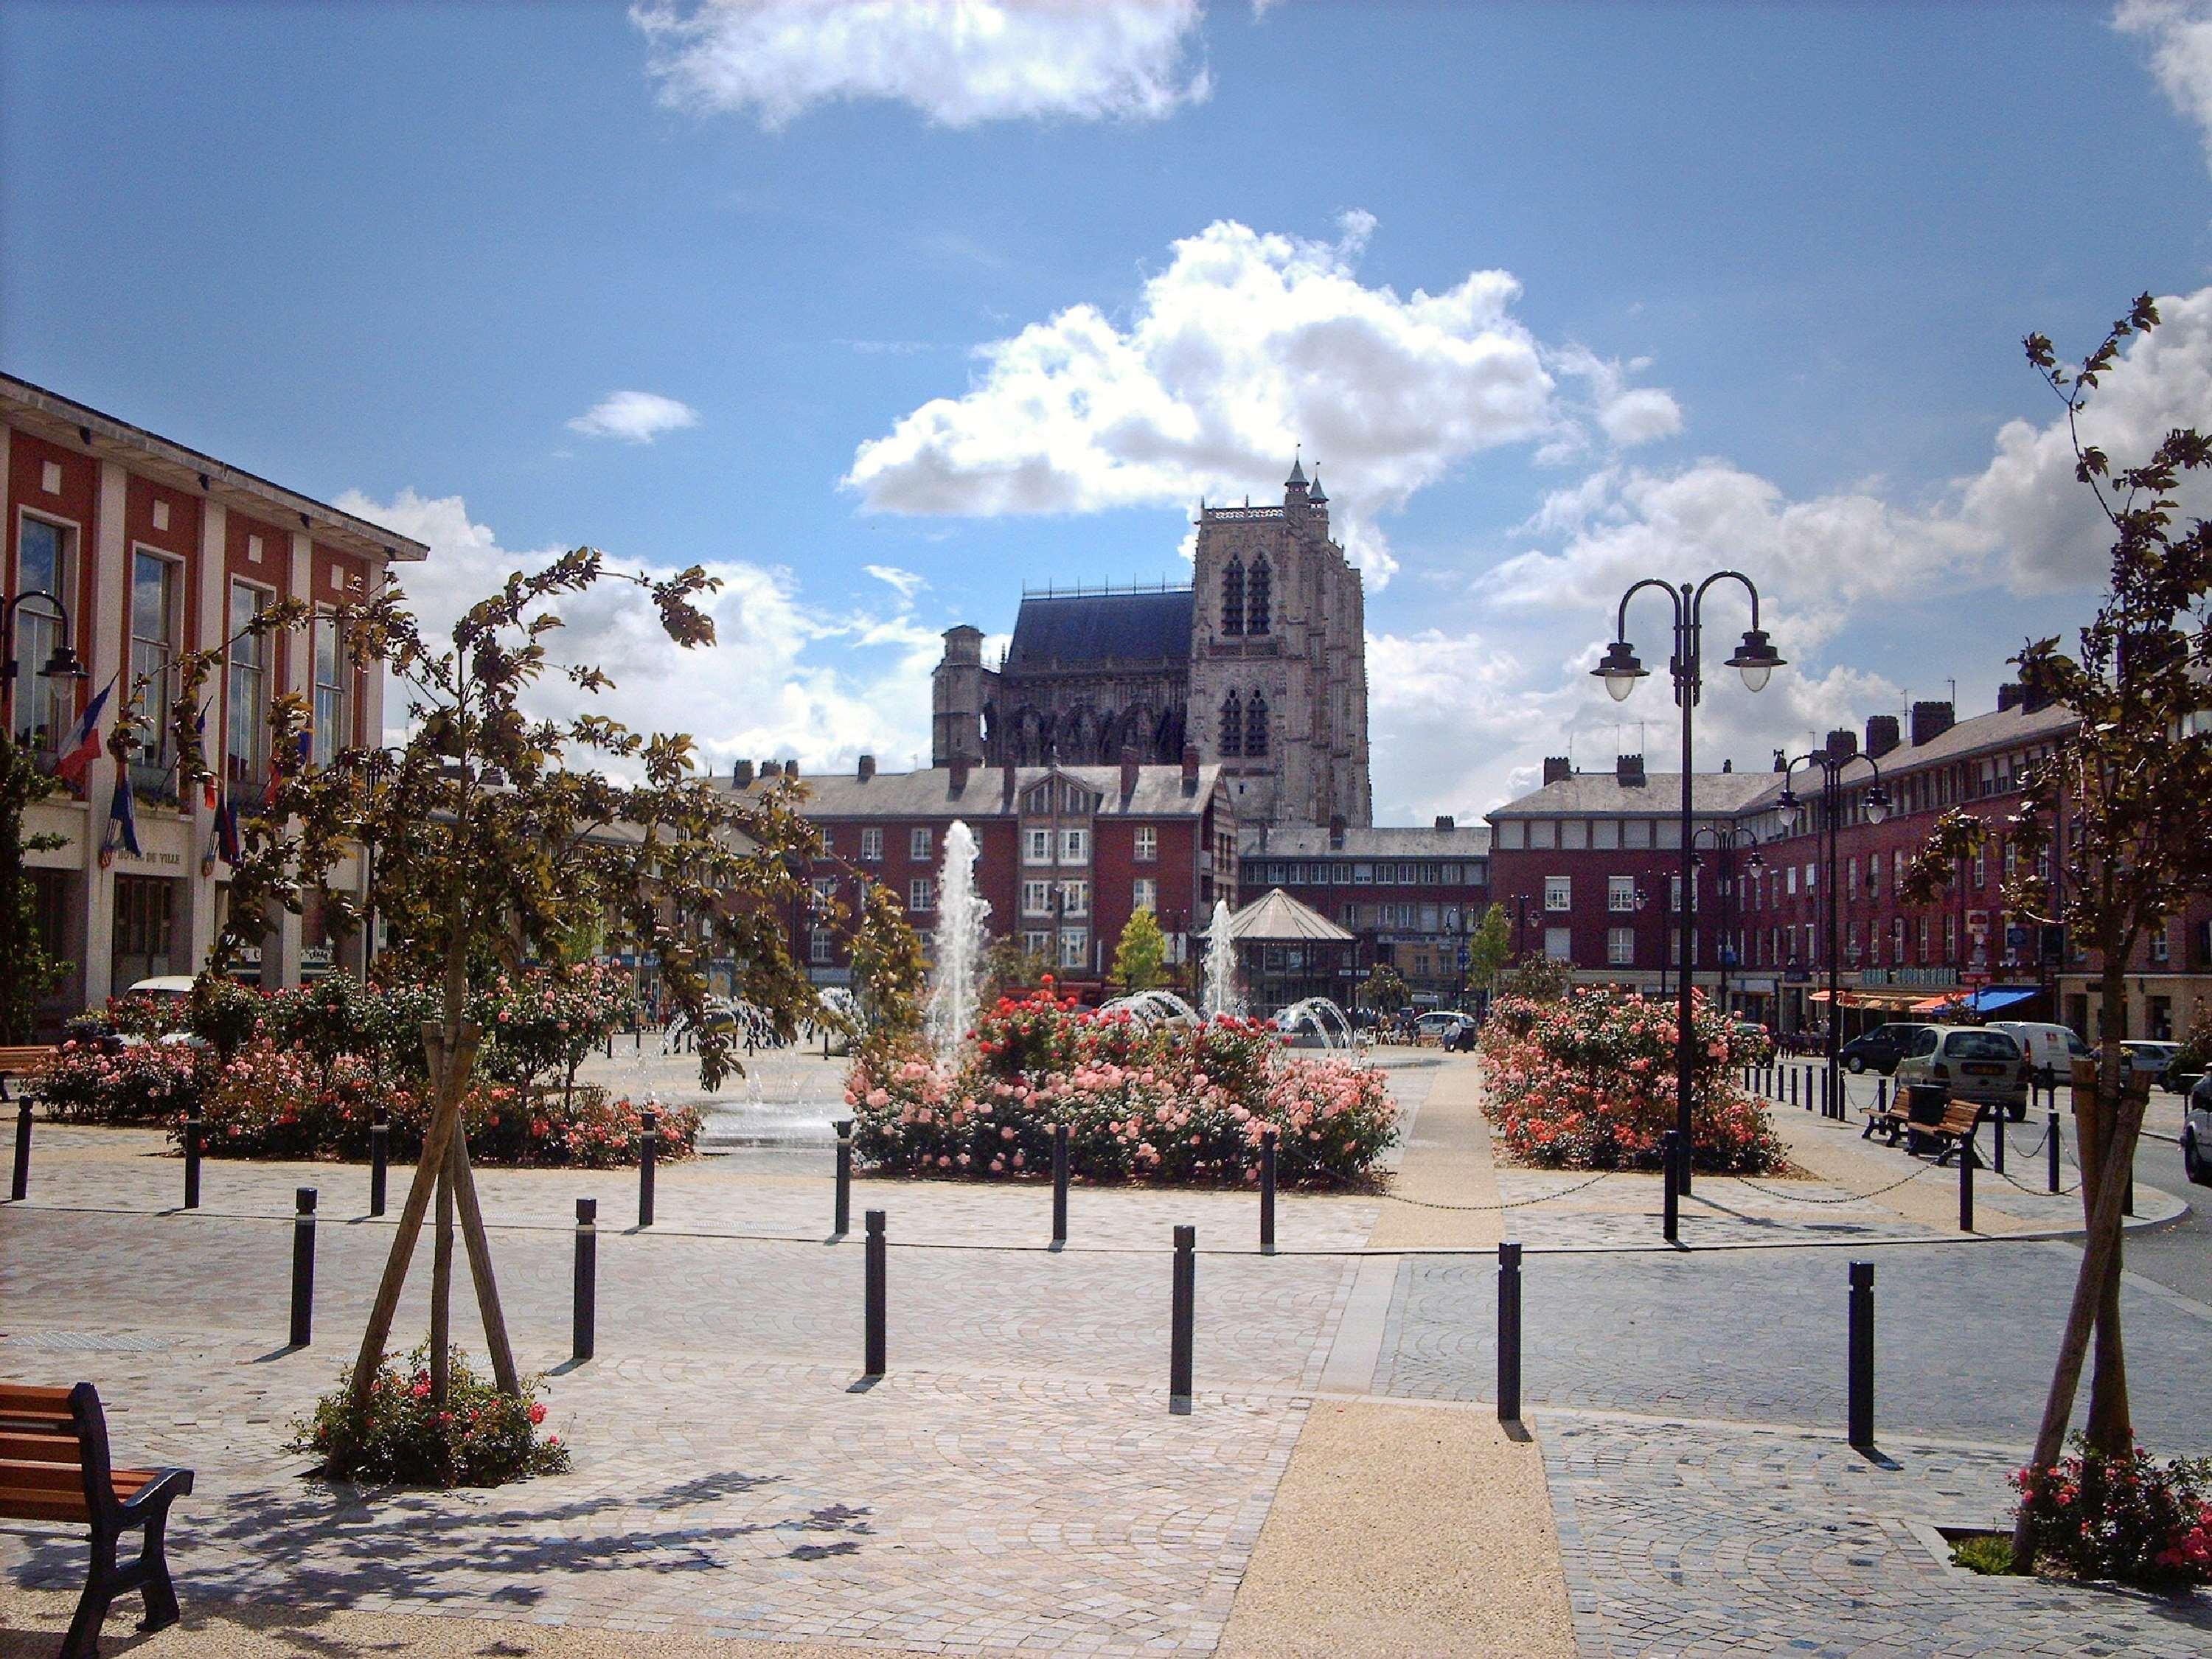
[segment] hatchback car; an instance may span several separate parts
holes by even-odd
[[[1448,1045],[1463,1026],[1473,1024],[1472,1017],[1458,1011],[1432,1010],[1420,1015],[1414,1028],[1417,1039],[1442,1040]]]
[[[2130,1066],[2140,1076],[2147,1076],[2153,1085],[2167,1086],[2166,1074],[2169,1065],[2180,1050],[2179,1042],[2146,1040],[2127,1040],[2120,1044],[2123,1054]],[[2174,1092],[2182,1092],[2177,1086]]]
[[[1894,1074],[1899,1089],[1914,1084],[1939,1085],[1951,1096],[2002,1109],[2013,1121],[2023,1120],[2027,1111],[2029,1075],[2019,1045],[2010,1035],[1987,1028],[1960,1026],[1929,1026],[1918,1031],[1911,1051],[1898,1062]]]
[[[1900,1059],[1911,1049],[1917,1034],[1933,1028],[1919,1023],[1887,1023],[1842,1045],[1838,1056],[1844,1069],[1856,1075],[1872,1070],[1886,1075],[1893,1073]]]
[[[2212,1073],[2200,1078],[2191,1087],[2186,1101],[2179,1137],[2185,1174],[2192,1183],[2212,1186]]]

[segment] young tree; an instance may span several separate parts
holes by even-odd
[[[1555,1001],[1564,997],[1573,984],[1571,964],[1551,958],[1540,951],[1526,953],[1516,964],[1499,972],[1499,990],[1538,1001]]]
[[[1116,946],[1112,972],[1127,993],[1155,988],[1163,980],[1166,952],[1166,940],[1151,908],[1138,908],[1125,925]]]
[[[2158,325],[2158,309],[2145,294],[2076,370],[2060,365],[2044,335],[2027,337],[2027,356],[2064,403],[2081,482],[2114,532],[2108,591],[2070,655],[2055,638],[2030,641],[2013,660],[2031,700],[2063,706],[2080,719],[2051,755],[2027,765],[2018,810],[2002,827],[2020,851],[2005,898],[2016,915],[2062,928],[2069,946],[2095,957],[2101,1039],[2093,1101],[2076,1099],[2087,1241],[2033,1455],[2038,1468],[2057,1461],[2093,1329],[2096,1359],[2085,1437],[2096,1452],[2124,1455],[2134,1443],[2118,1304],[2124,1199],[2147,1099],[2124,1081],[2125,973],[2135,948],[2191,896],[2212,887],[2212,838],[2205,836],[2201,804],[2212,797],[2212,535],[2203,519],[2178,523],[2177,493],[2188,477],[2212,468],[2212,443],[2193,429],[2172,429],[2141,465],[2120,469],[2080,434],[2080,416],[2125,341]],[[1905,896],[1922,903],[1934,897],[1993,826],[1957,810],[1942,818],[1907,877]],[[2025,1518],[2014,1538],[2016,1558],[2028,1552]]]
[[[1011,994],[1038,985],[1054,969],[1048,957],[1024,950],[1018,938],[1009,934],[994,939],[984,954],[980,995],[986,1006]]]
[[[1487,908],[1479,926],[1467,941],[1468,957],[1467,974],[1468,981],[1486,990],[1493,988],[1497,977],[1511,959],[1511,920],[1504,904],[1493,902]]]
[[[696,567],[665,581],[609,573],[598,550],[580,548],[532,575],[518,573],[459,618],[447,642],[425,639],[395,586],[328,615],[359,657],[386,666],[407,694],[408,737],[396,747],[342,750],[327,767],[307,764],[307,709],[296,696],[274,699],[270,714],[273,775],[240,824],[228,913],[209,968],[216,975],[312,890],[342,930],[380,915],[398,934],[392,955],[440,987],[441,1018],[422,1028],[432,1084],[432,1115],[353,1374],[353,1409],[363,1411],[432,1193],[438,1198],[432,1293],[433,1394],[442,1397],[447,1378],[453,1206],[456,1203],[496,1378],[510,1394],[519,1389],[459,1118],[482,1033],[465,1016],[471,988],[501,967],[556,957],[579,927],[598,919],[609,947],[656,957],[665,992],[698,1027],[702,1083],[712,1089],[735,1068],[732,1034],[702,1022],[709,962],[725,953],[736,963],[737,989],[788,1036],[818,1006],[811,986],[786,953],[779,915],[812,897],[799,873],[819,837],[798,815],[791,788],[739,798],[701,775],[688,735],[641,735],[596,714],[557,721],[529,714],[522,700],[550,670],[589,696],[612,684],[595,666],[553,664],[544,641],[562,626],[555,605],[611,580],[648,592],[667,636],[684,648],[712,644],[714,626],[695,602],[718,585]],[[209,775],[197,728],[201,686],[227,654],[226,641],[182,659],[171,722],[186,787]],[[365,903],[329,878],[349,848],[374,848]],[[285,601],[247,625],[263,635],[301,626],[306,607]],[[598,769],[611,763],[633,781]]]
[[[1408,988],[1402,978],[1390,963],[1379,962],[1372,967],[1359,992],[1359,1002],[1370,1011],[1379,1014],[1393,1013],[1404,1007],[1409,1000]]]
[[[901,1043],[915,1038],[921,1030],[928,973],[921,943],[894,889],[886,882],[867,882],[850,954],[854,990],[871,1040],[881,1038]]]

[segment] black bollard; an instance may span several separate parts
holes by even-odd
[[[2055,1195],[2061,1191],[2061,1133],[2057,1110],[2054,1104],[2048,1111],[2046,1139],[2047,1155],[2047,1182],[2049,1194]]]
[[[203,1119],[196,1104],[187,1109],[183,1122],[184,1181],[184,1209],[195,1210],[200,1206],[201,1188],[201,1149]]]
[[[1833,1076],[1824,1069],[1820,1073],[1820,1088],[1821,1116],[1830,1118],[1836,1116],[1833,1096]]]
[[[386,1205],[390,1128],[387,1109],[379,1105],[374,1110],[374,1118],[369,1132],[370,1161],[369,1213],[371,1217],[381,1217],[386,1212]]]
[[[580,1363],[590,1360],[595,1353],[596,1300],[596,1199],[575,1200],[576,1224],[572,1297],[572,1361]]]
[[[1500,1422],[1518,1423],[1521,1419],[1522,1329],[1521,1243],[1512,1240],[1499,1243],[1498,1260],[1498,1413]]]
[[[874,1209],[865,1213],[864,1376],[878,1379],[886,1373],[887,1248],[884,1232],[887,1212]]]
[[[1886,1077],[1877,1079],[1877,1093],[1875,1105],[1877,1115],[1887,1113],[1889,1102],[1889,1079]]]
[[[309,1186],[296,1188],[289,1346],[302,1349],[311,1343],[314,1267],[316,1189]]]
[[[2130,1217],[2135,1215],[2134,1176],[2131,1166],[2128,1173],[2123,1197],[2123,1210],[2124,1215]]]
[[[1176,1225],[1173,1231],[1174,1246],[1171,1315],[1170,1376],[1170,1411],[1188,1412],[1193,1389],[1193,1355],[1194,1318],[1194,1225]]]
[[[1789,1088],[1789,1103],[1794,1107],[1798,1103],[1798,1069],[1793,1066],[1788,1069]]]
[[[842,1239],[848,1234],[852,1154],[852,1133],[854,1120],[836,1120],[833,1125],[836,1134],[834,1236]]]
[[[1874,1449],[1874,1263],[1858,1260],[1849,1264],[1848,1415],[1848,1443],[1863,1451]]]
[[[1992,1117],[1993,1141],[1993,1168],[2000,1176],[2004,1176],[2006,1166],[2006,1126],[2008,1119],[2007,1109],[2001,1105]]]
[[[30,1158],[33,1113],[33,1103],[27,1098],[18,1101],[10,1194],[11,1200],[21,1202],[27,1199]]]
[[[1960,1231],[1969,1233],[1973,1231],[1973,1171],[1978,1161],[1972,1138],[1961,1142],[1959,1147],[1959,1201]]]
[[[1279,1131],[1274,1126],[1263,1128],[1261,1152],[1261,1174],[1260,1247],[1262,1254],[1273,1255],[1276,1247],[1276,1199]]]
[[[1069,1128],[1065,1123],[1054,1126],[1052,1159],[1053,1194],[1052,1223],[1052,1244],[1064,1247],[1068,1237],[1067,1218],[1069,1171]]]
[[[656,1114],[649,1110],[642,1113],[640,1146],[638,1224],[640,1228],[650,1227],[653,1224],[655,1164],[658,1139]]]
[[[1664,1137],[1662,1157],[1662,1237],[1668,1243],[1676,1243],[1679,1237],[1679,1195],[1677,1186],[1680,1146],[1679,1131],[1668,1130]]]

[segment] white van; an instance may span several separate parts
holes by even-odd
[[[2013,1036],[2022,1050],[2031,1073],[2048,1066],[2062,1082],[2069,1076],[2071,1058],[2089,1056],[2093,1052],[2072,1030],[2062,1025],[2046,1023],[1988,1021],[1988,1028],[2001,1030]]]

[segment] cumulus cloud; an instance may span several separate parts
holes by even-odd
[[[891,586],[902,600],[910,600],[915,592],[928,585],[925,578],[916,573],[896,567],[871,563],[864,567],[865,572],[870,576]]]
[[[642,391],[622,390],[611,392],[591,410],[566,422],[568,428],[590,437],[617,439],[635,443],[649,443],[665,432],[692,427],[698,422],[697,412],[684,403],[663,395]]]
[[[2174,106],[2203,130],[2209,161],[2212,161],[2212,4],[2204,0],[2124,0],[2113,14],[2113,26],[2121,32],[2149,40],[2153,73]]]
[[[778,130],[817,104],[846,99],[904,102],[938,125],[957,128],[997,119],[1046,118],[1157,119],[1209,96],[1212,81],[1199,53],[1199,0],[640,0],[629,15],[647,39],[649,66],[666,104],[694,112],[749,112],[767,130]]]
[[[1376,222],[1371,214],[1346,212],[1334,241],[1264,233],[1224,219],[1174,245],[1169,264],[1144,282],[1123,325],[1094,305],[1077,305],[978,349],[979,369],[964,393],[932,399],[859,448],[844,482],[872,511],[984,515],[1082,512],[1241,495],[1280,477],[1295,443],[1325,470],[1344,538],[1378,586],[1395,566],[1373,520],[1480,451],[1557,435],[1565,418],[1540,344],[1510,312],[1520,286],[1508,272],[1477,270],[1439,294],[1363,284],[1357,268]],[[1638,398],[1613,368],[1622,441],[1671,430],[1672,399]]]
[[[915,617],[903,592],[890,611],[827,610],[806,602],[791,570],[728,559],[700,560],[725,586],[706,605],[718,633],[716,645],[685,653],[665,638],[647,602],[634,590],[612,582],[558,607],[566,626],[550,642],[558,660],[598,663],[617,681],[613,692],[589,698],[554,677],[541,682],[531,697],[536,711],[557,717],[593,708],[641,730],[684,729],[694,733],[703,757],[721,770],[735,759],[798,757],[804,770],[848,766],[860,752],[878,753],[896,765],[928,749],[929,674],[942,648],[938,632]],[[433,635],[447,634],[461,612],[514,570],[532,568],[563,549],[506,550],[491,528],[471,519],[463,497],[426,498],[410,489],[385,502],[350,491],[337,499],[342,509],[426,543],[432,551],[423,564],[396,568],[414,610]],[[638,562],[609,548],[610,567],[665,575],[693,561]],[[386,722],[397,733],[407,714],[396,687],[386,696]]]

